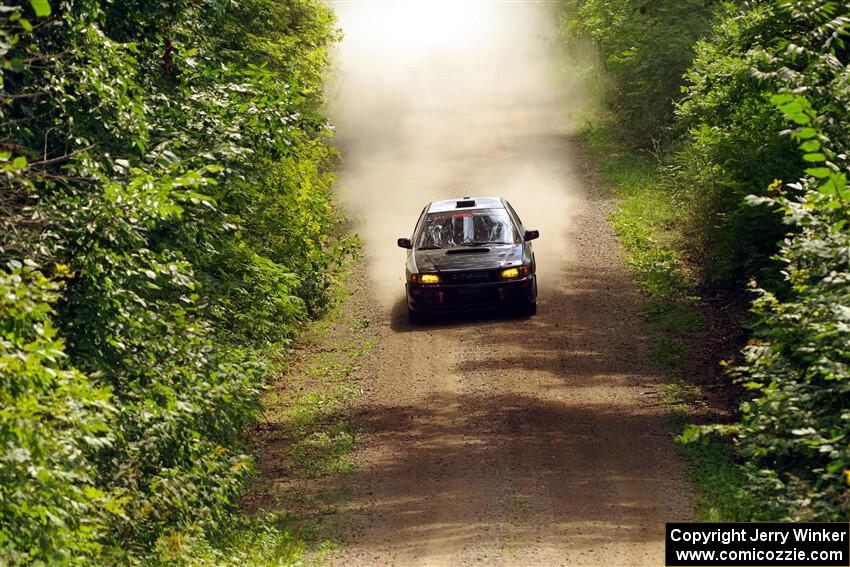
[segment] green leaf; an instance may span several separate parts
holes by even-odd
[[[51,9],[48,0],[30,0],[31,5],[33,9],[38,17],[45,17],[51,15]]]
[[[794,100],[793,95],[787,94],[776,94],[771,97],[771,101],[775,106],[781,106],[790,102]]]
[[[814,168],[809,168],[805,170],[806,174],[818,179],[822,179],[828,177],[832,171],[828,168],[824,167],[816,167]]]
[[[818,140],[809,140],[800,145],[800,149],[805,152],[813,152],[819,149],[822,146]]]
[[[797,101],[795,100],[781,106],[780,109],[784,114],[791,116],[802,113],[803,111],[803,106]]]
[[[815,153],[810,153],[804,154],[803,159],[807,162],[822,162],[826,160],[825,154],[817,152]]]
[[[692,424],[688,424],[685,428],[682,433],[676,440],[681,444],[687,444],[692,443],[697,440],[701,438],[702,434],[702,429],[698,426]]]
[[[830,178],[817,189],[821,194],[829,196],[836,194],[836,186],[834,180]]]

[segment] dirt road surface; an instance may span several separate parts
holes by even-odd
[[[661,565],[664,522],[690,519],[688,492],[672,442],[640,318],[640,297],[606,217],[612,205],[586,182],[570,114],[585,106],[581,86],[564,80],[558,72],[552,17],[545,2],[339,2],[335,3],[346,38],[336,55],[337,71],[330,95],[343,159],[339,193],[363,235],[375,301],[383,307],[381,339],[359,413],[363,431],[350,484],[349,508],[355,527],[331,562],[344,566],[541,565]],[[395,247],[396,237],[407,236],[426,201],[462,195],[502,195],[510,199],[528,227],[541,229],[541,239],[535,243],[540,281],[539,315],[530,319],[486,316],[459,317],[424,326],[408,325],[403,298],[403,251]]]

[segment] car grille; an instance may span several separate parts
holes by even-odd
[[[448,285],[457,285],[482,283],[498,281],[499,272],[492,270],[480,270],[476,271],[464,271],[444,273],[444,282]]]

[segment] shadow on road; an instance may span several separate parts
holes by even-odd
[[[393,305],[390,312],[390,325],[393,332],[404,333],[425,331],[437,329],[487,325],[495,322],[526,320],[531,318],[515,310],[505,309],[492,309],[430,315],[423,323],[409,323],[406,300],[401,296]]]
[[[651,437],[660,427],[658,414],[625,414],[614,407],[578,406],[511,394],[503,395],[460,396],[455,404],[442,407],[443,401],[438,394],[420,406],[373,406],[356,417],[377,444],[398,448],[395,454],[385,454],[367,469],[356,471],[351,481],[373,495],[367,504],[371,517],[394,518],[392,535],[382,530],[373,541],[368,530],[357,546],[374,549],[385,547],[405,550],[405,556],[425,555],[424,548],[473,541],[475,534],[506,533],[525,541],[559,545],[568,537],[572,547],[592,550],[612,542],[647,541],[647,531],[658,532],[659,525],[647,525],[647,518],[667,513],[674,518],[676,510],[658,510],[660,503],[671,500],[658,495],[668,489],[671,472],[663,466],[646,466],[646,462],[667,439]],[[616,432],[631,431],[625,439]]]
[[[538,316],[520,319],[494,313],[457,315],[422,326],[409,325],[403,299],[392,310],[390,322],[393,332],[414,334],[402,339],[441,354],[431,343],[447,337],[457,341],[448,371],[458,377],[458,392],[434,392],[411,403],[380,399],[356,416],[375,451],[368,457],[369,467],[356,471],[351,480],[357,494],[370,496],[355,505],[392,526],[391,530],[366,530],[357,541],[358,548],[403,550],[404,557],[433,556],[441,546],[456,551],[490,536],[502,540],[511,538],[557,549],[568,541],[571,548],[590,552],[611,544],[646,544],[662,538],[664,519],[687,519],[686,497],[674,493],[680,485],[664,405],[653,386],[655,371],[647,356],[648,344],[637,309],[640,296],[628,273],[614,264],[578,262],[562,269],[560,285],[542,286]],[[416,380],[416,374],[400,373],[398,381]]]

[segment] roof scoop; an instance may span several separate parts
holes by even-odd
[[[464,199],[456,201],[456,208],[470,208],[476,206],[476,202],[474,199],[464,198]]]

